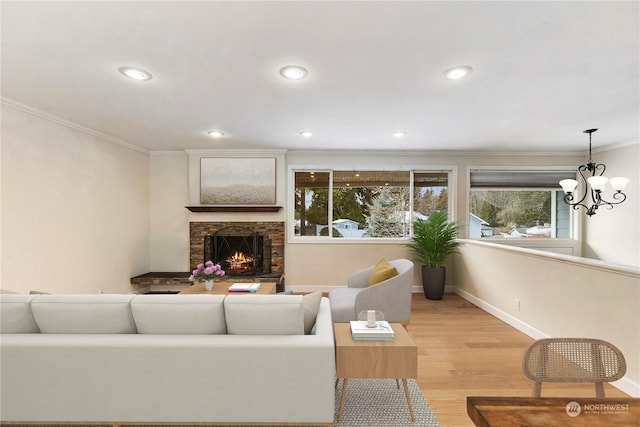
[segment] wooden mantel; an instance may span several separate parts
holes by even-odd
[[[186,206],[187,209],[192,212],[277,212],[281,210],[281,206],[213,206],[202,205],[198,206]]]

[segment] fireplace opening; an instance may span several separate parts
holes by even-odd
[[[204,259],[219,263],[228,276],[257,276],[271,273],[271,239],[246,227],[233,226],[224,228],[205,236],[204,252]]]

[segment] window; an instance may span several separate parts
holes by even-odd
[[[449,202],[448,197],[448,173],[444,172],[414,172],[413,185],[413,195],[414,211],[427,217],[431,211],[447,211]]]
[[[324,235],[328,235],[328,217],[330,172],[295,172],[295,199],[294,203],[295,209],[295,235],[308,236],[320,236],[324,230]]]
[[[448,210],[448,171],[355,171],[334,170],[330,171],[294,171],[295,223],[295,236],[322,236],[334,238],[404,238],[410,236],[411,222],[416,217],[426,218],[432,210]]]
[[[532,172],[528,171],[505,171],[471,170],[470,185],[471,189],[469,199],[470,212],[469,225],[469,238],[571,238],[571,209],[563,200],[563,193],[558,183],[562,178],[575,178],[575,172],[555,171]]]

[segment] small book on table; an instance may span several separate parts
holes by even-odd
[[[354,341],[391,341],[395,338],[393,329],[387,321],[375,321],[375,327],[367,327],[367,321],[352,321],[350,322],[352,337]]]
[[[229,287],[228,291],[231,292],[247,292],[254,293],[259,291],[260,287],[260,283],[234,283]]]

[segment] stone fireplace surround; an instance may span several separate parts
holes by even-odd
[[[190,253],[189,257],[190,272],[152,272],[131,278],[131,283],[134,289],[141,293],[174,293],[178,290],[187,287],[192,283],[187,280],[191,272],[199,262],[203,262],[204,252],[205,236],[227,227],[242,227],[249,228],[262,235],[267,236],[271,239],[271,274],[253,277],[249,276],[229,276],[227,280],[242,281],[268,281],[277,283],[277,292],[284,291],[284,252],[285,230],[284,222],[255,221],[251,222],[232,222],[190,222]]]
[[[285,227],[284,222],[255,221],[257,222],[190,222],[190,269],[193,270],[199,263],[203,262],[205,237],[227,227],[241,227],[250,229],[254,232],[271,238],[271,274],[263,276],[256,276],[256,278],[269,278],[279,280],[284,273],[284,241]]]

